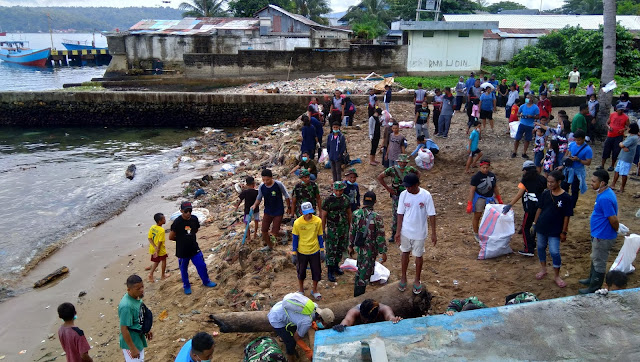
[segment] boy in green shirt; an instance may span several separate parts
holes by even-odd
[[[580,109],[579,113],[575,115],[572,121],[571,126],[571,130],[574,134],[578,129],[581,129],[586,132],[587,132],[587,122],[585,117],[588,113],[588,105],[583,103],[580,107]]]
[[[120,329],[119,344],[123,352],[125,358],[125,362],[140,362],[144,361],[144,348],[148,346],[146,339],[152,340],[152,333],[150,330],[147,334],[141,332],[142,328],[140,316],[140,312],[144,293],[144,287],[142,278],[134,274],[127,278],[126,284],[127,286],[127,293],[125,293],[118,306],[118,312]]]

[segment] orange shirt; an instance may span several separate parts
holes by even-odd
[[[609,121],[609,125],[612,130],[608,131],[607,137],[615,137],[624,135],[624,131],[627,123],[630,120],[626,114],[618,115],[616,111],[610,115]]]
[[[519,105],[515,104],[511,106],[511,114],[510,112],[509,122],[513,122],[518,121],[518,116],[517,116],[519,109]]]

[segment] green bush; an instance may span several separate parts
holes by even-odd
[[[529,45],[520,50],[509,63],[513,67],[521,67],[534,68],[538,67],[547,68],[551,68],[561,65],[557,55],[547,50],[542,49],[534,45]]]

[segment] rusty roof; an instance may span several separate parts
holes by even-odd
[[[222,17],[220,18],[186,18],[179,20],[142,20],[134,25],[129,29],[129,33],[134,34],[169,34],[178,35],[214,33],[218,30],[255,30],[259,29],[259,19],[251,18],[238,18]]]

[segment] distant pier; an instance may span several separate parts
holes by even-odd
[[[72,50],[52,50],[49,59],[50,63],[54,66],[85,66],[104,65],[108,65],[112,57],[109,53],[108,49],[104,48],[105,49],[94,49]]]

